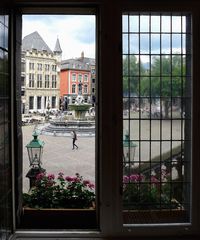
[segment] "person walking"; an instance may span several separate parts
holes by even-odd
[[[72,142],[73,146],[72,151],[74,148],[75,146],[77,150],[78,148],[78,147],[75,143],[77,139],[77,135],[75,131],[73,129],[72,134]]]

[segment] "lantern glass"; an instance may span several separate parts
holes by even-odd
[[[41,163],[42,149],[40,148],[27,148],[29,157],[30,165],[30,166],[35,165],[41,165],[42,161]]]
[[[44,142],[40,141],[37,137],[38,137],[38,135],[35,131],[33,134],[34,139],[28,144],[27,143],[27,148],[30,164],[31,167],[40,167],[40,166],[42,163],[42,158]]]

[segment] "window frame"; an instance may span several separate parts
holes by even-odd
[[[193,210],[192,208],[193,222],[191,225],[184,224],[155,226],[155,225],[127,227],[122,227],[121,215],[120,210],[122,210],[122,200],[120,196],[122,179],[122,142],[118,141],[122,138],[122,118],[118,112],[122,112],[122,98],[122,94],[121,71],[121,38],[122,28],[121,24],[122,12],[129,11],[141,12],[148,8],[148,12],[153,11],[168,11],[173,12],[188,11],[192,14],[193,40],[193,44],[192,49],[193,53],[193,65],[192,69],[193,75],[193,103],[192,107],[193,113],[192,125],[193,129],[192,136],[193,145],[192,147],[193,159],[200,159],[200,151],[198,142],[200,133],[198,101],[200,100],[198,90],[198,77],[200,74],[200,70],[198,65],[200,50],[198,39],[199,35],[199,12],[200,8],[195,1],[191,0],[188,5],[185,0],[180,4],[179,0],[170,1],[166,1],[160,5],[155,1],[148,2],[141,0],[141,2],[128,0],[121,0],[117,3],[113,0],[106,2],[101,0],[96,5],[98,9],[97,18],[98,38],[97,42],[99,54],[97,58],[97,72],[99,88],[95,90],[97,93],[98,127],[98,150],[97,157],[99,170],[98,181],[100,192],[99,200],[100,204],[99,214],[100,218],[100,231],[92,232],[64,232],[16,231],[16,236],[50,236],[69,236],[84,237],[88,236],[93,237],[118,236],[174,236],[178,234],[189,235],[199,234],[200,216],[200,209],[198,208],[200,200],[200,194],[198,191],[198,169],[200,169],[200,161],[193,161],[192,168],[192,189],[193,195],[192,200]],[[31,12],[40,12],[41,10],[33,8],[29,7]],[[111,11],[113,8],[113,4],[116,4],[116,11]],[[90,3],[90,1],[79,1],[79,3]],[[47,7],[52,4],[48,3],[44,7]],[[35,4],[37,8],[39,5]]]

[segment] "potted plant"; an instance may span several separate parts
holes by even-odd
[[[63,173],[59,173],[57,177],[53,174],[41,173],[36,176],[35,186],[31,188],[29,192],[23,194],[23,205],[24,213],[22,219],[21,227],[26,228],[32,227],[33,228],[54,228],[94,228],[96,225],[95,200],[95,196],[94,185],[88,180],[84,180],[82,176],[77,172],[74,177],[68,176],[65,177]],[[87,221],[84,219],[87,218]]]

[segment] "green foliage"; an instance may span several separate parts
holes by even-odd
[[[132,95],[138,95],[139,87],[139,75],[144,75],[145,72],[143,66],[140,64],[139,63],[136,57],[137,56],[131,55],[130,56],[126,56],[123,60],[123,90],[125,94],[131,93],[129,94]]]
[[[89,180],[83,180],[83,177],[77,173],[75,177],[70,177],[68,176],[64,178],[63,173],[59,173],[57,178],[52,174],[41,173],[37,175],[36,185],[31,189],[29,193],[23,193],[23,205],[27,207],[36,208],[91,208],[95,199],[94,186]]]

